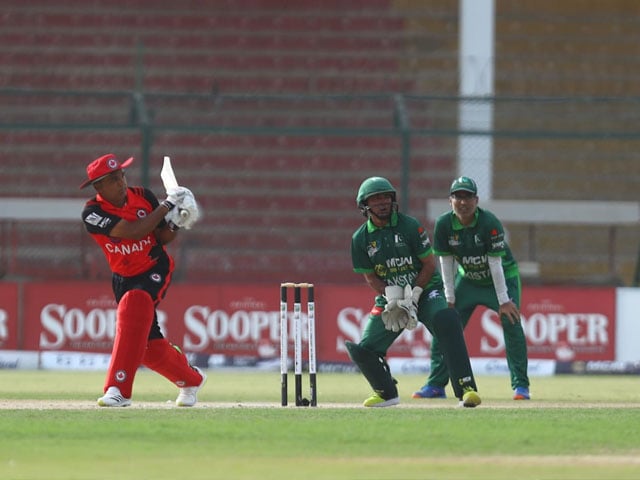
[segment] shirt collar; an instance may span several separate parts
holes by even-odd
[[[390,226],[392,227],[396,227],[398,222],[398,215],[396,211],[393,211],[391,217],[390,222],[381,227],[376,226],[372,221],[370,217],[367,221],[367,231],[370,233],[374,231],[386,228]]]
[[[472,223],[470,225],[466,226],[461,224],[458,218],[455,214],[453,210],[451,211],[452,221],[452,226],[454,230],[461,230],[468,227],[474,227],[477,223],[480,210],[477,206],[474,215],[474,219]]]

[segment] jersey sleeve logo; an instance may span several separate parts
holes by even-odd
[[[490,238],[492,250],[496,251],[497,250],[502,250],[506,248],[506,244],[504,238],[504,234],[496,229],[493,229],[491,233],[491,238]]]
[[[429,247],[430,245],[430,240],[427,231],[422,227],[418,227],[418,231],[420,242],[423,248]]]
[[[106,217],[102,217],[102,216],[94,212],[92,212],[84,218],[86,223],[94,226],[98,226],[101,228],[103,228],[111,223],[110,219]]]

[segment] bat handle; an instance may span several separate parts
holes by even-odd
[[[189,216],[189,211],[185,209],[180,209],[179,212],[180,217],[184,219],[187,219]]]

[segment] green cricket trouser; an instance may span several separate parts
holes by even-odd
[[[501,322],[505,346],[507,364],[510,372],[511,387],[529,387],[527,348],[524,331],[520,322],[513,324],[506,318],[502,317]],[[477,306],[482,305],[497,312],[499,306],[493,285],[481,286],[476,285],[463,277],[457,276],[455,289],[456,295],[456,308],[460,315],[463,328],[467,325],[472,314]],[[449,376],[438,341],[434,336],[432,343],[431,354],[431,372],[427,381],[427,385],[442,387],[447,385]],[[505,279],[509,296],[520,309],[521,299],[521,284],[519,276]]]
[[[394,332],[386,329],[380,315],[370,315],[366,325],[359,345],[368,349],[374,352],[381,357],[386,357],[387,351],[396,339],[402,332]],[[418,319],[429,331],[433,336],[433,320],[436,313],[441,310],[449,308],[443,295],[433,296],[428,295],[429,292],[425,291],[421,296],[418,309]],[[386,305],[386,300],[378,301],[385,297],[377,296],[375,305],[382,306]],[[448,374],[445,369],[445,374]]]

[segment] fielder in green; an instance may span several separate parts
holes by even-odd
[[[367,220],[352,236],[351,249],[352,262],[354,271],[364,275],[365,281],[376,293],[373,307],[359,343],[345,342],[351,359],[359,368],[373,389],[373,394],[363,402],[365,407],[385,407],[399,404],[400,400],[395,380],[385,359],[388,349],[405,328],[412,329],[420,323],[426,326],[433,335],[439,337],[444,361],[451,376],[452,386],[461,406],[474,407],[482,403],[477,390],[463,334],[462,324],[456,310],[448,306],[442,292],[442,284],[427,232],[416,219],[397,212],[396,191],[387,179],[380,177],[370,177],[361,184],[356,199],[358,207]]]
[[[506,240],[503,226],[494,214],[478,207],[477,184],[470,178],[462,176],[454,180],[450,188],[450,202],[452,209],[437,218],[434,229],[434,252],[439,258],[446,300],[450,306],[456,306],[464,328],[477,306],[481,305],[498,312],[503,330],[506,354],[514,400],[530,400],[529,388],[527,348],[526,341],[520,318],[521,285],[518,267]],[[447,365],[443,358],[441,342],[438,338],[433,338],[431,354],[431,372],[426,384],[413,394],[413,398],[446,398],[445,387],[448,382]]]

